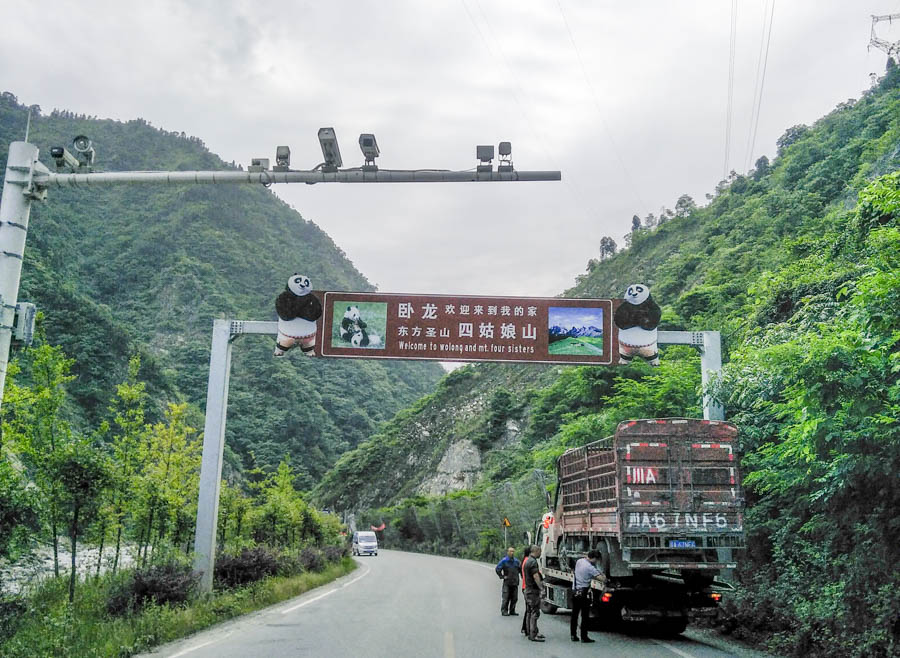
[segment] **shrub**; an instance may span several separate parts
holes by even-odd
[[[199,578],[192,570],[190,566],[177,563],[170,563],[151,566],[136,570],[127,577],[112,586],[107,597],[107,611],[114,616],[138,611],[151,601],[160,604],[182,604],[187,601],[197,585]]]
[[[299,559],[300,563],[305,571],[321,571],[325,565],[325,561],[322,552],[314,548],[307,548],[300,552]]]
[[[332,563],[339,562],[344,557],[348,556],[348,548],[345,546],[335,546],[331,545],[324,548],[324,558],[326,562]]]
[[[265,547],[246,548],[236,555],[223,554],[217,557],[214,572],[214,578],[217,585],[223,587],[236,587],[248,584],[276,574],[291,570],[291,565],[285,564],[285,560],[274,551]]]
[[[23,597],[15,596],[9,596],[5,597],[0,597],[0,641],[13,635],[27,610],[27,606]]]

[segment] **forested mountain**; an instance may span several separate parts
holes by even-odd
[[[724,622],[729,630],[782,655],[895,655],[900,649],[900,514],[900,258],[900,72],[889,68],[888,74],[858,100],[847,101],[811,126],[793,126],[779,139],[776,159],[760,158],[751,172],[722,181],[703,208],[682,197],[676,211],[636,222],[626,250],[591,263],[567,297],[621,296],[628,283],[646,282],[663,309],[662,329],[721,330],[724,342],[725,374],[714,391],[739,429],[749,509],[745,520],[748,543],[740,571],[738,594],[730,598]],[[609,435],[623,418],[699,415],[699,358],[689,347],[664,347],[661,366],[535,368],[504,366],[469,366],[446,377],[436,393],[399,415],[368,442],[343,456],[316,491],[319,498],[341,508],[357,510],[362,523],[386,523],[385,538],[398,546],[489,558],[502,552],[498,518],[516,519],[525,487],[514,487],[536,468],[552,483],[554,459],[564,450]],[[446,474],[448,497],[431,498],[435,464],[445,464],[469,442],[478,454],[456,463],[460,471]],[[361,495],[356,473],[366,473],[366,495]]]
[[[293,271],[306,273],[318,289],[372,290],[372,286],[325,233],[261,186],[144,186],[128,185],[86,190],[52,189],[47,203],[33,205],[19,298],[35,302],[44,315],[41,327],[47,342],[60,345],[75,360],[70,413],[77,426],[88,427],[104,419],[116,385],[125,379],[130,355],[141,354],[141,374],[151,395],[150,421],[161,420],[167,402],[183,399],[200,408],[204,407],[212,318],[274,319],[274,300]],[[226,441],[232,470],[257,465],[272,469],[288,453],[307,487],[342,453],[370,435],[381,422],[432,389],[442,371],[436,364],[308,359],[297,354],[279,361],[271,357],[272,339],[243,336],[234,352]],[[29,140],[40,148],[42,160],[53,170],[48,148],[69,143],[75,134],[93,138],[99,170],[222,169],[230,167],[206,148],[199,139],[154,128],[142,118],[125,122],[89,118],[55,110],[48,115],[34,107]],[[6,162],[8,142],[23,139],[28,109],[9,93],[0,95],[0,162]]]

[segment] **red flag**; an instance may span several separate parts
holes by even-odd
[[[379,526],[377,527],[373,525],[370,526],[372,531],[383,531],[386,527],[384,522]]]

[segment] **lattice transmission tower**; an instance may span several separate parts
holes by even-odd
[[[884,52],[896,62],[900,59],[900,41],[888,41],[879,37],[876,32],[876,24],[886,21],[891,24],[895,20],[900,21],[900,13],[894,14],[877,16],[872,14],[872,26],[870,36],[869,48],[874,47]]]

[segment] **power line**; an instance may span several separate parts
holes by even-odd
[[[775,0],[772,0],[769,15],[768,33],[766,37],[766,43],[758,96],[755,95],[757,101],[751,141],[747,156],[747,168],[749,171],[750,161],[752,158],[756,140],[765,80],[767,68],[767,63],[771,39],[775,5]]]
[[[754,84],[754,94],[751,104],[750,125],[748,129],[748,135],[745,152],[746,156],[746,169],[749,170],[750,164],[752,157],[751,142],[753,134],[753,127],[759,90],[759,83],[761,75],[764,48],[766,40],[766,20],[769,10],[769,0],[765,0],[763,9],[756,72]]]
[[[521,98],[525,95],[517,76],[508,62],[504,52],[497,40],[499,52],[496,52],[491,42],[480,27],[465,0],[460,0],[466,14],[476,31],[479,37],[489,52],[492,60],[501,62],[506,69],[509,78],[513,83],[514,88],[511,94],[531,133],[535,138],[553,168],[558,168],[546,145],[543,133],[538,132]],[[587,204],[570,177],[564,177],[563,182],[568,189],[575,204],[588,219],[601,214]],[[480,14],[489,32],[494,36],[490,23],[479,2],[475,0]]]
[[[564,24],[581,69],[582,75],[591,93],[603,129],[626,180],[633,194],[642,208],[646,206],[639,192],[621,155],[604,116],[596,91],[587,73],[586,68],[563,8],[561,0],[557,0],[557,5]]]
[[[736,54],[737,10],[737,0],[732,0],[729,61],[728,81],[728,85],[726,109],[726,124],[725,147],[723,170],[723,179],[727,179],[729,168],[730,147],[733,110],[734,80],[734,73]]]

